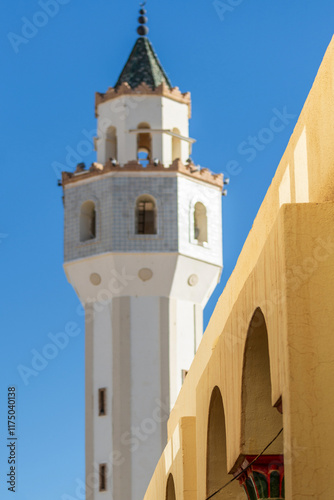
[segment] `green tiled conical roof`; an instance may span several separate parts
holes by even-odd
[[[135,88],[142,83],[145,83],[153,89],[154,89],[164,82],[171,89],[171,83],[164,70],[149,40],[145,37],[139,37],[136,42],[133,49],[115,86],[115,89],[125,82],[129,84],[131,88]]]

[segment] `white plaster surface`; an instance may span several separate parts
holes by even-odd
[[[104,164],[108,158],[106,154],[106,131],[111,125],[117,129],[118,155],[119,164],[125,164],[130,161],[136,159],[136,134],[129,133],[130,129],[135,131],[140,123],[148,123],[151,129],[160,130],[171,130],[178,127],[182,136],[189,137],[188,114],[188,105],[165,97],[144,95],[129,95],[108,101],[99,105],[98,110],[98,127],[97,152],[97,162]],[[152,157],[158,157],[163,164],[168,165],[172,162],[171,153],[171,135],[152,133]],[[182,141],[182,161],[186,161],[189,154],[189,147],[187,142]]]
[[[131,327],[131,422],[133,427],[140,429],[138,449],[134,450],[131,455],[132,465],[132,498],[138,500],[144,497],[151,471],[153,471],[161,453],[161,423],[156,421],[154,417],[157,404],[155,399],[161,399],[161,374],[159,333],[160,327],[159,297],[131,297]]]
[[[93,382],[94,394],[92,395],[94,402],[93,429],[94,435],[94,467],[97,472],[99,464],[103,463],[108,464],[110,455],[113,451],[111,406],[112,396],[112,327],[110,319],[110,311],[108,305],[98,312],[94,312],[93,356]],[[107,415],[102,417],[98,415],[98,390],[101,388],[107,388]],[[108,468],[107,488],[108,492],[104,498],[111,500],[112,470],[111,466],[107,464]]]

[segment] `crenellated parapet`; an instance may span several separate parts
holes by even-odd
[[[146,167],[134,159],[123,166],[110,160],[109,159],[105,165],[97,162],[92,163],[89,169],[85,168],[84,164],[80,163],[74,172],[62,172],[62,186],[73,183],[94,177],[103,175],[108,173],[112,173],[151,172],[157,173],[160,172],[175,172],[180,173],[206,183],[216,186],[223,190],[224,181],[223,174],[219,173],[214,173],[206,168],[202,168],[191,163],[185,164],[177,158],[171,165],[166,166],[161,163],[149,163]]]
[[[182,93],[181,92],[178,87],[170,88],[164,81],[154,89],[144,82],[133,88],[126,82],[123,82],[120,86],[115,88],[113,87],[108,88],[107,93],[95,93],[95,114],[98,118],[98,107],[99,105],[108,101],[114,99],[124,96],[136,96],[140,95],[151,96],[159,96],[166,97],[180,103],[188,104],[189,112],[189,119],[191,116],[191,96],[190,92]]]

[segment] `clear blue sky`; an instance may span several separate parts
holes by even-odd
[[[0,236],[1,270],[0,451],[0,495],[2,499],[13,498],[6,485],[8,449],[3,441],[7,436],[6,398],[8,386],[17,386],[18,469],[17,500],[81,500],[74,494],[78,479],[84,480],[84,319],[77,314],[78,300],[62,270],[63,224],[62,192],[52,165],[57,162],[65,166],[66,148],[76,149],[84,137],[83,130],[92,131],[96,125],[94,114],[94,91],[103,91],[114,84],[134,44],[138,3],[134,0],[59,0],[52,13],[41,15],[43,1],[11,0],[0,7],[1,114],[1,211]],[[173,84],[192,93],[193,109],[190,132],[197,140],[193,154],[195,162],[216,172],[226,172],[232,160],[240,165],[232,171],[228,195],[223,201],[224,237],[224,270],[221,282],[205,311],[206,323],[232,270],[291,134],[334,30],[334,0],[308,1],[229,0],[218,2],[194,0],[160,2],[148,0],[150,38]],[[27,387],[18,373],[18,364],[31,367],[32,349],[40,352],[50,341],[47,334],[61,332],[69,321],[76,323],[81,331],[38,375],[29,377]],[[284,108],[291,117],[281,132],[275,132],[272,137],[264,132],[275,112],[282,112]],[[249,136],[256,137],[258,150],[249,151]],[[88,154],[81,159],[89,164],[95,157]],[[27,28],[27,20],[40,26]],[[227,11],[224,6],[233,4]]]

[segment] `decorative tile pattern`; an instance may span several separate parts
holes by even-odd
[[[177,178],[149,177],[139,177],[109,177],[86,184],[82,184],[65,190],[65,261],[81,258],[108,252],[176,252],[178,248],[177,195]],[[136,199],[144,193],[153,196],[157,203],[157,223],[158,231],[156,235],[135,235],[135,211]],[[80,210],[82,203],[88,200],[93,200],[96,206],[96,238],[83,243],[80,242]]]

